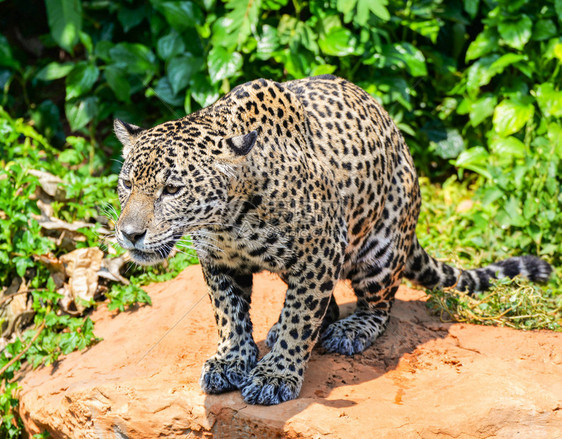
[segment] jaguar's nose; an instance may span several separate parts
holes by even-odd
[[[144,237],[145,237],[146,233],[146,229],[142,230],[136,230],[132,227],[129,228],[125,227],[121,229],[121,231],[122,235],[134,245]]]

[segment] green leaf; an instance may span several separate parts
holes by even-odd
[[[184,102],[184,97],[176,95],[173,90],[169,80],[167,77],[163,77],[158,80],[156,87],[153,89],[148,89],[146,95],[148,96],[155,95],[164,102],[173,106],[181,106]]]
[[[537,87],[535,94],[538,103],[542,113],[546,116],[562,117],[562,91],[555,90],[553,83],[543,83]]]
[[[277,33],[277,29],[273,27],[266,24],[262,28],[262,32],[257,41],[256,56],[258,59],[265,60],[269,59],[273,54],[279,47],[279,38]]]
[[[500,136],[507,136],[518,132],[527,122],[533,118],[534,114],[534,106],[530,103],[526,103],[520,99],[507,99],[503,101],[495,108],[493,120],[494,129]]]
[[[329,33],[324,35],[319,38],[318,43],[320,48],[324,54],[332,56],[345,56],[354,52],[356,42],[352,33],[348,29],[341,27],[335,27],[330,30]]]
[[[494,154],[503,160],[511,161],[512,158],[523,158],[526,152],[526,148],[523,142],[515,137],[511,136],[507,137],[497,137],[492,140],[490,144],[490,148]]]
[[[511,47],[520,50],[524,47],[531,37],[533,24],[531,19],[526,15],[523,14],[518,20],[512,21],[502,21],[498,26],[498,30],[502,39]]]
[[[62,135],[62,127],[60,113],[58,106],[56,106],[52,100],[45,100],[39,105],[31,111],[31,116],[36,128],[41,132],[45,134],[46,137],[51,138],[57,135]]]
[[[157,53],[160,58],[164,60],[167,60],[171,58],[184,52],[185,50],[185,45],[181,36],[174,31],[169,34],[164,36],[158,40],[157,45]]]
[[[529,219],[533,218],[536,214],[538,214],[540,206],[541,206],[539,199],[533,196],[530,196],[526,198],[524,205],[523,213],[525,218]]]
[[[337,67],[332,65],[326,64],[322,64],[317,66],[316,66],[312,69],[311,74],[311,76],[316,76],[320,75],[331,74],[335,72],[336,68]]]
[[[486,149],[480,146],[477,146],[461,152],[458,157],[453,163],[458,169],[468,169],[481,175],[488,179],[493,178],[488,170],[489,154]]]
[[[424,54],[410,43],[396,43],[392,45],[386,45],[383,49],[384,62],[386,66],[400,65],[406,67],[410,74],[415,77],[427,75],[427,69]]]
[[[47,81],[55,80],[64,77],[70,73],[74,69],[75,64],[71,62],[63,63],[51,62],[44,67],[39,71],[35,77],[40,80]]]
[[[204,20],[202,11],[196,4],[190,1],[170,1],[150,0],[155,9],[162,13],[171,27],[177,31],[180,32],[190,27],[202,24]]]
[[[11,49],[7,39],[5,36],[0,34],[0,66],[10,67],[15,68],[19,68],[19,62],[13,57]]]
[[[280,45],[289,45],[293,53],[290,55],[299,55],[304,58],[307,55],[298,46],[302,46],[315,54],[319,54],[319,49],[317,41],[318,37],[317,33],[306,23],[300,21],[295,18],[285,14],[281,18],[277,29]],[[322,20],[322,25],[325,33],[329,33],[332,28],[341,26],[339,19],[334,20],[330,16]]]
[[[135,9],[131,9],[121,6],[118,11],[117,17],[123,28],[126,33],[131,29],[136,26],[140,24],[145,17],[146,14],[144,6]]]
[[[361,26],[365,26],[370,18],[371,13],[376,16],[380,19],[384,21],[388,21],[391,17],[389,12],[387,8],[388,0],[357,0],[357,12],[354,17],[354,22]]]
[[[431,20],[419,21],[414,21],[404,20],[404,24],[414,31],[425,37],[429,38],[434,44],[437,42],[438,35],[442,25],[436,18]]]
[[[109,49],[109,55],[115,66],[125,69],[130,74],[144,76],[144,83],[147,83],[154,75],[157,71],[157,64],[155,55],[149,48],[141,44],[135,43],[120,43]]]
[[[256,28],[258,24],[261,7],[261,0],[229,0],[226,2],[226,6],[230,11],[226,16],[226,25],[225,30],[235,41],[236,39],[239,49],[252,33],[252,29]]]
[[[121,101],[126,102],[130,102],[130,84],[126,76],[126,71],[120,68],[113,65],[108,65],[104,72],[105,79],[117,98]]]
[[[463,1],[464,5],[464,9],[473,20],[477,15],[480,1],[481,0],[465,0]]]
[[[467,62],[481,57],[497,50],[498,50],[498,46],[499,38],[497,34],[494,30],[490,29],[486,29],[479,34],[474,41],[472,41],[467,50],[465,59]]]
[[[270,10],[278,10],[287,5],[288,1],[289,0],[263,0],[263,5],[265,9]]]
[[[73,48],[79,40],[79,36],[82,26],[82,5],[81,0],[45,0],[49,25],[52,36],[59,46],[69,52],[72,52]]]
[[[202,107],[206,107],[212,104],[218,99],[219,95],[218,89],[216,85],[211,83],[208,75],[200,73],[195,75],[191,83],[190,91],[195,101]]]
[[[220,47],[214,47],[209,53],[207,61],[209,74],[212,82],[215,83],[223,79],[231,77],[237,74],[242,67],[243,63],[242,56],[237,52],[228,52],[225,48],[218,46]]]
[[[497,96],[488,94],[479,99],[471,105],[470,114],[469,112],[470,117],[471,125],[475,127],[482,123],[486,119],[493,114],[495,106],[497,105]]]
[[[430,142],[431,147],[440,158],[448,159],[458,157],[460,153],[464,150],[464,141],[461,135],[457,129],[447,129],[444,136],[439,140]]]
[[[77,131],[85,126],[96,116],[98,108],[98,97],[91,96],[84,99],[80,99],[76,101],[65,103],[65,109],[66,117],[70,125],[71,131]]]
[[[469,93],[473,96],[478,92],[479,88],[490,83],[493,77],[503,72],[505,68],[513,64],[526,59],[526,55],[510,53],[500,56],[495,54],[479,59],[466,70],[466,82]]]
[[[79,62],[76,66],[69,74],[66,79],[66,99],[67,101],[80,96],[91,90],[91,89],[97,80],[99,75],[99,70],[94,64],[90,64],[86,62]]]
[[[357,3],[357,0],[337,0],[337,2],[336,6],[338,11],[345,15],[351,13],[354,9]],[[346,20],[347,23],[350,20]]]
[[[88,56],[92,54],[93,52],[93,43],[92,39],[90,35],[83,31],[79,31],[79,39],[83,46]]]
[[[504,206],[502,210],[504,211],[504,215],[499,216],[500,220],[503,225],[519,227],[524,227],[528,222],[524,218],[522,214],[521,204],[521,200],[514,196],[510,196]]]
[[[16,271],[18,275],[22,278],[24,278],[27,268],[33,266],[33,262],[30,259],[22,257],[17,257],[15,263]]]
[[[558,123],[554,122],[548,125],[548,138],[550,142],[554,147],[558,158],[562,160],[562,127]]]
[[[527,56],[525,55],[512,53],[508,53],[503,55],[496,60],[491,64],[490,69],[492,76],[502,73],[505,69],[507,67],[518,62],[523,60],[527,60]]]
[[[532,35],[532,40],[537,41],[542,41],[553,37],[557,35],[557,30],[556,26],[552,20],[548,19],[543,19],[538,21],[535,25]]]
[[[562,22],[562,0],[555,0],[554,2],[555,8],[559,21]]]
[[[79,151],[78,151],[74,149],[67,149],[60,153],[58,157],[58,160],[63,163],[67,163],[73,165],[79,164],[82,160],[83,158]]]
[[[189,83],[193,74],[200,70],[203,62],[200,58],[196,58],[190,54],[185,54],[171,59],[167,67],[167,76],[172,88],[174,94],[178,93],[186,87]]]

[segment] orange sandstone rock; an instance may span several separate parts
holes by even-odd
[[[87,350],[70,354],[53,367],[45,367],[29,373],[21,380],[20,414],[30,435],[47,429],[54,438],[258,438],[460,438],[562,438],[562,334],[544,331],[524,332],[501,328],[442,323],[426,311],[424,293],[403,287],[399,290],[387,331],[364,354],[351,358],[315,351],[311,359],[300,398],[277,406],[267,407],[246,405],[237,391],[213,397],[200,392],[198,380],[202,364],[215,351],[216,329],[200,268],[193,265],[174,280],[147,287],[154,304],[117,315],[103,307],[95,311],[96,333],[103,341]],[[265,273],[255,276],[252,312],[256,340],[263,354],[265,336],[281,310],[285,286],[275,275]],[[352,311],[354,295],[345,284],[339,284],[335,295],[345,315]]]

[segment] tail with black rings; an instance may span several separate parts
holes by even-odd
[[[420,245],[416,236],[406,263],[404,277],[419,285],[429,289],[452,287],[460,291],[469,293],[485,291],[490,288],[491,280],[505,277],[510,278],[520,275],[534,282],[547,282],[553,270],[549,263],[535,256],[528,255],[513,257],[494,263],[485,267],[467,270],[461,270],[434,259]]]

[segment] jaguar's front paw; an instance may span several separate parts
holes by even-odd
[[[298,397],[302,386],[303,378],[299,375],[288,368],[285,370],[280,370],[271,360],[272,356],[268,359],[266,355],[251,372],[247,382],[243,387],[241,392],[245,401],[251,404],[271,405],[275,405]]]
[[[256,365],[256,360],[240,359],[220,359],[213,357],[205,363],[200,380],[200,385],[204,392],[212,394],[222,393],[241,388],[248,380],[250,372]]]

